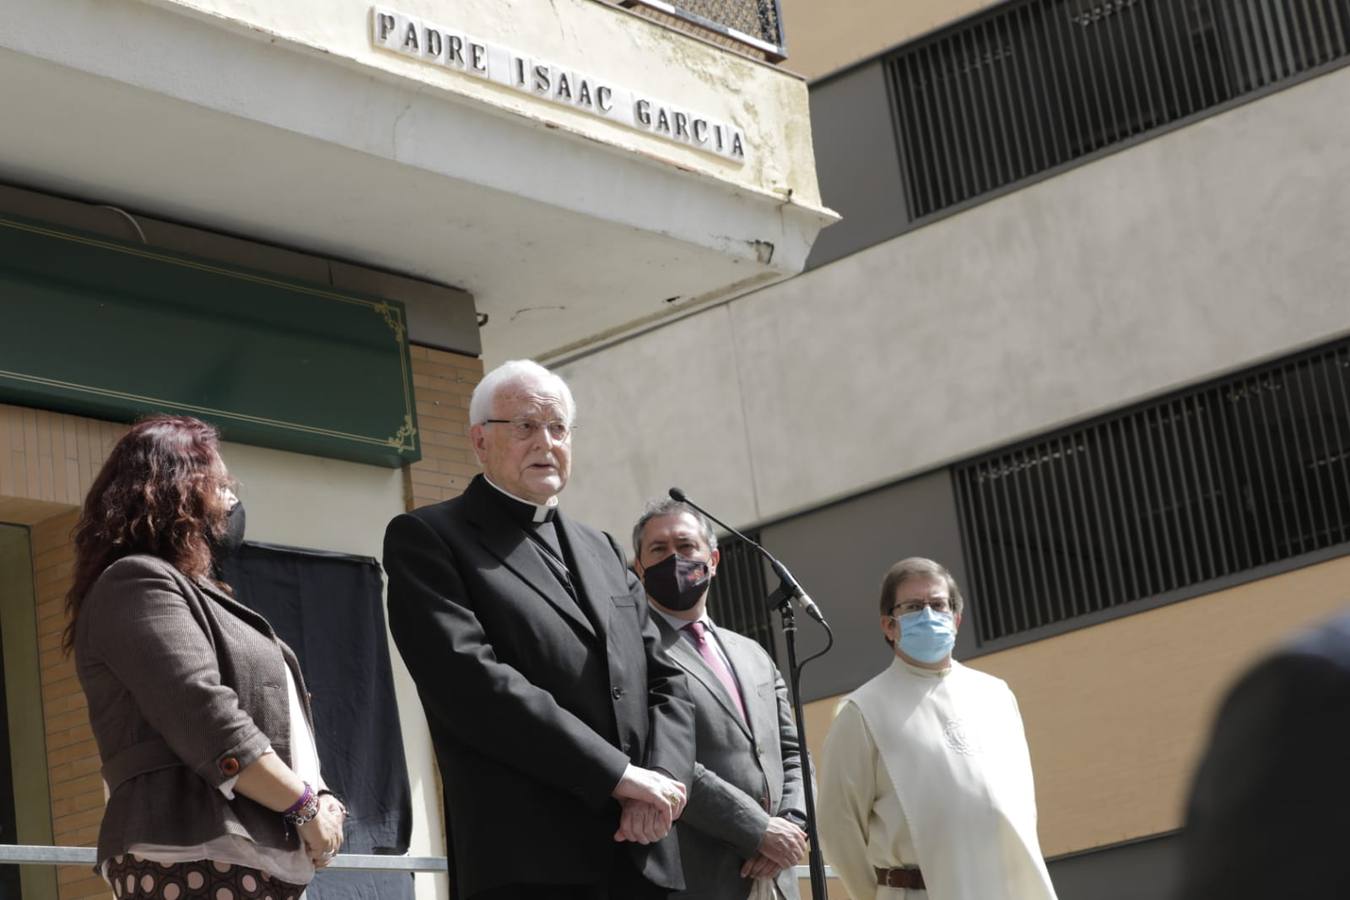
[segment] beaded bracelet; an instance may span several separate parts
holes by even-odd
[[[282,814],[283,819],[295,827],[301,826],[315,819],[319,812],[318,798],[309,782],[304,782],[304,789],[298,800]]]

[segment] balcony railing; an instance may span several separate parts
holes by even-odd
[[[786,58],[786,48],[779,0],[617,0],[618,5],[634,9],[672,26],[742,51],[748,51],[771,62],[779,62]]]

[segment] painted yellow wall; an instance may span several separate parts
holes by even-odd
[[[784,65],[814,80],[993,4],[988,0],[832,0],[780,0],[790,56]]]
[[[744,189],[783,196],[790,187],[794,203],[819,207],[806,87],[797,75],[750,59],[664,27],[621,8],[590,0],[461,0],[392,0],[382,4],[392,9],[564,67],[569,67],[736,125],[745,133],[749,158],[744,166],[535,98],[519,91],[372,47],[369,0],[288,0],[284,3],[243,0],[154,0],[158,5],[198,16],[278,42],[314,51],[323,59],[368,68],[372,73],[418,81],[430,88],[535,120],[542,126],[600,141],[668,165],[716,178]]]
[[[1350,555],[1337,559],[976,659],[970,665],[1006,680],[1019,698],[1036,773],[1042,847],[1048,857],[1169,831],[1182,826],[1187,789],[1218,704],[1239,673],[1291,633],[1350,606]],[[838,697],[807,704],[808,745],[818,754]]]

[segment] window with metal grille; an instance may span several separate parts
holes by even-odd
[[[975,624],[982,643],[1350,542],[1350,339],[1176,394],[1100,420],[973,460],[954,469]]]
[[[916,220],[1264,88],[1346,61],[1350,51],[1350,0],[1014,0],[901,49],[886,61],[910,220]]]
[[[719,538],[720,560],[717,573],[711,584],[708,604],[710,613],[719,626],[729,628],[758,642],[777,663],[777,655],[770,609],[767,604],[769,593],[763,562],[755,550],[737,538]],[[760,540],[759,532],[750,532],[746,535],[756,542]]]
[[[722,36],[759,51],[770,61],[779,62],[786,58],[785,42],[782,17],[778,0],[614,0],[623,6],[649,10],[679,22],[686,22],[717,36]]]

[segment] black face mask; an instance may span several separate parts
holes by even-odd
[[[663,607],[675,611],[683,611],[692,608],[704,594],[711,580],[710,566],[707,562],[686,557],[677,553],[649,567],[644,571],[643,581],[647,594]]]
[[[210,543],[213,559],[217,564],[222,560],[235,554],[243,543],[245,530],[245,511],[241,501],[236,503],[226,515],[223,532],[212,538]]]

